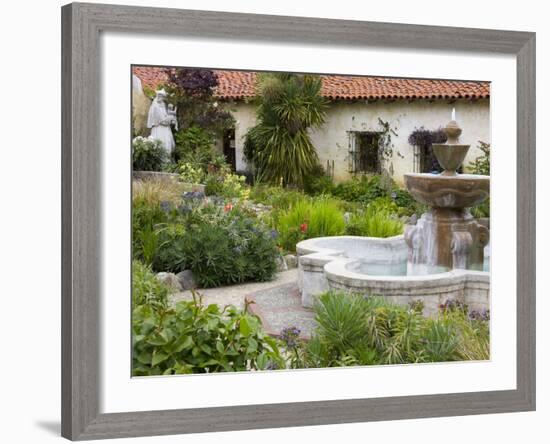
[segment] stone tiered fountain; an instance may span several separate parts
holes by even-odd
[[[489,232],[487,228],[476,221],[469,212],[468,208],[480,203],[489,197],[490,187],[490,176],[458,174],[457,170],[464,160],[470,146],[457,143],[462,130],[453,119],[444,130],[447,135],[447,142],[443,144],[433,144],[434,155],[444,170],[441,174],[404,174],[406,188],[418,202],[429,205],[432,209],[422,215],[416,224],[407,226],[405,233],[405,240],[408,246],[408,274],[416,275],[456,269],[483,270],[484,249],[489,239]]]
[[[457,299],[467,304],[472,309],[486,309],[490,307],[489,295],[488,250],[489,230],[476,221],[470,213],[469,208],[482,202],[489,197],[490,185],[490,176],[460,174],[456,171],[462,164],[470,146],[459,143],[458,139],[462,131],[454,120],[454,110],[452,120],[446,125],[447,143],[433,145],[434,154],[444,170],[441,174],[406,174],[404,178],[407,189],[418,202],[428,205],[431,209],[422,215],[415,225],[407,225],[404,235],[386,239],[352,236],[325,237],[306,240],[296,244],[299,257],[299,283],[303,306],[312,307],[316,295],[331,289],[382,296],[393,302],[405,304],[418,300],[424,301],[424,314],[431,315],[437,313],[439,305],[450,299]]]

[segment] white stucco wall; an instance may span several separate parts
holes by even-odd
[[[423,100],[408,102],[403,100],[387,103],[380,101],[371,103],[361,102],[333,102],[328,110],[326,121],[322,128],[311,131],[312,140],[317,150],[321,164],[325,167],[327,160],[334,161],[334,180],[339,181],[349,179],[348,131],[380,131],[378,119],[388,122],[398,135],[392,135],[393,151],[392,165],[396,182],[403,183],[403,174],[413,171],[413,147],[409,145],[407,140],[412,131],[423,126],[427,129],[432,130],[445,126],[451,118],[451,109],[455,107],[457,120],[463,131],[460,142],[472,145],[464,164],[466,165],[481,153],[476,147],[479,140],[490,143],[490,118],[489,99],[474,101],[458,100],[451,104],[447,101],[439,100],[431,102]],[[248,129],[255,124],[255,108],[252,104],[238,102],[227,104],[236,119],[236,146],[237,170],[244,170],[246,165],[242,158],[244,137]]]
[[[224,104],[224,108],[231,112],[235,120],[236,168],[237,171],[243,171],[247,169],[246,163],[243,159],[243,153],[244,137],[250,128],[256,124],[256,114],[255,112],[256,108],[254,104],[243,102],[229,102]]]

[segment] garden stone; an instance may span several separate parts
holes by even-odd
[[[161,272],[156,275],[157,279],[171,290],[175,292],[178,292],[182,290],[182,287],[178,278],[174,273],[165,272]]]
[[[181,286],[184,290],[188,290],[196,288],[196,283],[195,281],[191,270],[183,270],[176,275],[178,279]]]
[[[284,257],[280,256],[278,256],[276,260],[277,268],[277,272],[281,272],[289,270],[288,269],[288,267]]]
[[[288,254],[284,256],[284,259],[288,269],[290,269],[297,268],[298,264],[297,256],[292,254]]]

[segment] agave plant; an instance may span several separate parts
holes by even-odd
[[[319,127],[324,123],[327,103],[320,93],[321,81],[318,76],[283,73],[260,74],[258,89],[259,104],[257,110],[257,125],[250,129],[245,138],[245,153],[247,160],[253,164],[256,170],[257,180],[285,186],[290,185],[302,187],[305,179],[318,166],[318,156],[308,133],[308,129]]]

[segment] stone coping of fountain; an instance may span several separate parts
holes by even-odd
[[[457,174],[451,175],[423,173],[406,173],[404,177],[405,184],[408,190],[416,201],[433,207],[448,208],[462,208],[471,207],[480,203],[489,197],[490,189],[490,176],[469,174]]]
[[[364,256],[365,249],[376,250],[383,250],[388,256],[381,258],[371,258],[372,263],[378,263],[382,264],[399,260],[406,260],[407,250],[403,235],[399,235],[387,238],[378,238],[358,236],[337,236],[313,238],[299,242],[296,247],[297,253],[301,265],[308,268],[322,267],[327,263],[335,260],[338,258],[357,259]]]
[[[388,238],[373,238],[354,236],[344,236],[313,238],[296,244],[299,257],[299,285],[302,296],[302,304],[306,307],[312,307],[316,295],[328,290],[335,289],[383,296],[396,303],[406,303],[420,299],[426,304],[425,314],[431,315],[437,312],[437,307],[447,299],[458,299],[469,304],[472,309],[483,309],[489,307],[489,290],[490,272],[456,269],[439,273],[420,275],[372,275],[360,273],[350,270],[350,265],[366,258],[369,263],[390,264],[396,261],[406,260],[407,250],[403,235]],[[390,253],[387,258],[373,258],[369,251],[369,247]],[[362,250],[362,255],[345,250],[346,243],[354,246],[358,250]]]
[[[403,276],[387,275],[371,275],[354,272],[347,267],[358,259],[336,259],[325,264],[324,271],[328,279],[329,283],[336,283],[344,285],[349,288],[368,288],[373,291],[378,288],[385,293],[397,291],[401,293],[405,289],[412,291],[419,289],[425,292],[430,292],[431,289],[439,293],[443,286],[462,285],[466,283],[475,285],[476,283],[484,285],[489,283],[489,272],[471,270],[455,269],[439,273],[420,275],[407,275]]]

